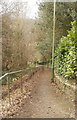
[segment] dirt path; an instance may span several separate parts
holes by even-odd
[[[17,111],[19,112],[12,117],[16,118],[67,118],[74,117],[74,103],[70,100],[62,93],[60,91],[55,84],[51,83],[50,77],[51,79],[50,73],[51,75],[50,70],[46,69],[42,72],[41,72],[39,76],[35,75],[34,76],[32,79],[36,79],[37,80],[36,84],[28,98],[25,100],[20,111]]]

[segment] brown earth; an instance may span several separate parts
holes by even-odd
[[[44,68],[44,69],[42,72],[41,70],[36,73],[31,77],[29,81],[26,82],[25,80],[24,85],[24,91],[21,102],[22,104],[19,106],[17,106],[21,108],[20,109],[16,109],[16,112],[12,112],[14,111],[14,105],[11,107],[13,107],[13,111],[10,112],[13,114],[7,114],[7,117],[18,118],[75,118],[75,107],[74,100],[70,99],[69,98],[68,96],[61,92],[58,88],[56,84],[52,83],[51,82],[51,72],[49,68]],[[17,99],[19,100],[20,98],[21,97],[17,98],[17,94],[12,93],[12,96]],[[18,102],[17,104],[19,104]]]

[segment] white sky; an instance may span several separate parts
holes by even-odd
[[[31,18],[34,18],[38,16],[38,7],[37,2],[40,0],[10,0],[12,1],[25,2],[29,3],[27,5],[27,15],[25,15]]]
[[[27,6],[28,11],[27,16],[30,16],[31,18],[35,18],[35,15],[37,18],[38,12],[37,14],[38,10],[38,6],[36,2],[38,1],[36,0],[28,0],[28,8]]]
[[[41,0],[1,0],[9,3],[10,2],[27,2],[27,15],[25,16],[32,18],[34,18],[38,16],[38,7],[37,2]],[[0,6],[0,8],[1,8],[1,7]]]

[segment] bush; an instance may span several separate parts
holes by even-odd
[[[77,49],[76,44],[77,46],[77,40],[76,36],[77,36],[76,28],[77,26],[76,21],[72,22],[71,21],[72,27],[70,31],[68,31],[68,35],[66,37],[64,36],[61,38],[58,46],[55,52],[55,65],[59,73],[65,77],[66,78],[71,79],[75,79],[77,76],[77,59],[76,55]]]

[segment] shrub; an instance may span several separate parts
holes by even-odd
[[[71,79],[75,79],[77,76],[77,59],[76,55],[77,49],[76,44],[77,46],[77,36],[76,38],[77,34],[76,30],[77,26],[76,21],[72,22],[71,21],[72,27],[70,31],[68,31],[68,35],[67,36],[63,36],[60,40],[59,44],[55,52],[55,65],[59,73],[65,77],[66,78]]]

